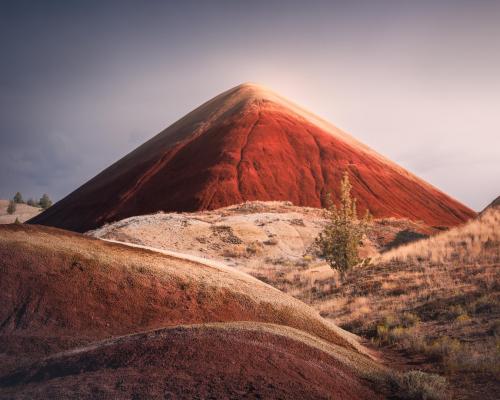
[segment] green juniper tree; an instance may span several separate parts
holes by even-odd
[[[44,210],[48,208],[52,205],[52,202],[47,194],[44,194],[40,199],[39,204]]]
[[[352,186],[349,180],[349,174],[345,172],[342,179],[340,187],[340,203],[338,207],[329,199],[330,204],[326,212],[328,220],[327,225],[315,240],[315,244],[320,253],[332,268],[338,270],[343,278],[346,271],[358,264],[363,263],[367,264],[369,259],[362,260],[359,256],[359,249],[362,239],[368,228],[371,218],[368,211],[363,219],[359,220],[357,216],[356,199],[351,198],[351,190]]]
[[[24,201],[20,192],[16,192],[15,196],[13,197],[13,201],[18,204],[24,203]]]
[[[15,201],[14,200],[10,200],[7,209],[7,213],[11,215],[16,211],[17,205]]]

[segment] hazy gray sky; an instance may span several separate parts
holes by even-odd
[[[263,84],[325,118],[474,209],[480,209],[500,193],[500,1],[268,1],[80,1],[72,0],[0,1],[0,198],[11,197],[18,189],[27,197],[48,193],[59,200],[113,162],[209,98],[244,81],[251,81]]]

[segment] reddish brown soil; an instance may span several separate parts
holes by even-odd
[[[110,243],[54,228],[14,224],[0,226],[0,398],[217,398],[328,398],[333,392],[341,399],[375,398],[365,377],[384,373],[383,369],[364,353],[368,350],[356,342],[355,337],[323,319],[310,307],[247,275],[228,268],[170,257],[159,253]],[[159,333],[150,331],[172,327]],[[192,328],[185,324],[204,324]],[[86,346],[83,350],[73,351],[80,346]]]
[[[360,212],[368,208],[375,217],[402,217],[422,221],[431,226],[455,226],[476,215],[473,211],[375,152],[343,132],[274,94],[255,85],[245,84],[225,92],[201,106],[117,162],[30,222],[80,231],[92,229],[108,222],[135,215],[147,214],[159,211],[192,211],[214,209],[251,200],[289,200],[296,205],[319,207],[325,205],[327,192],[337,195],[340,180],[344,170],[348,170],[353,186],[353,194],[359,199]]]
[[[116,339],[76,352],[69,352],[34,364],[0,378],[0,397],[39,399],[53,398],[106,399],[129,398],[201,399],[252,398],[281,399],[369,399],[382,398],[367,387],[367,383],[333,356],[299,340],[291,334],[283,335],[272,327],[262,330],[243,325],[222,324],[217,326],[178,327]]]
[[[105,242],[54,228],[14,225],[0,225],[0,352],[9,355],[46,353],[109,337],[180,324],[234,321],[257,321],[282,324],[303,330],[333,343],[363,351],[349,334],[323,319],[312,309],[303,303],[256,279],[228,268],[221,269],[148,251]]]

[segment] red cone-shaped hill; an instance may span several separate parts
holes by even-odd
[[[84,231],[130,216],[165,211],[192,211],[218,208],[251,200],[286,200],[300,206],[322,207],[326,202],[326,193],[331,192],[335,197],[344,170],[349,171],[354,195],[358,200],[360,212],[367,208],[376,217],[401,217],[423,221],[432,226],[455,226],[475,215],[473,211],[374,151],[332,125],[261,86],[250,84],[243,84],[223,93],[202,105],[133,151],[47,210],[29,222],[54,226],[77,231]]]

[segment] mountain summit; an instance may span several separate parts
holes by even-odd
[[[357,197],[360,210],[368,209],[376,217],[393,217],[420,220],[432,226],[453,226],[463,222],[475,215],[473,211],[379,154],[334,126],[264,87],[254,84],[242,84],[219,95],[205,103],[115,163],[43,213],[32,219],[30,223],[50,225],[77,231],[83,231],[130,216],[165,211],[191,211],[212,209],[252,200],[288,200],[296,205],[318,207],[325,206],[328,192],[336,198],[343,171],[348,170],[353,187],[353,195]]]

